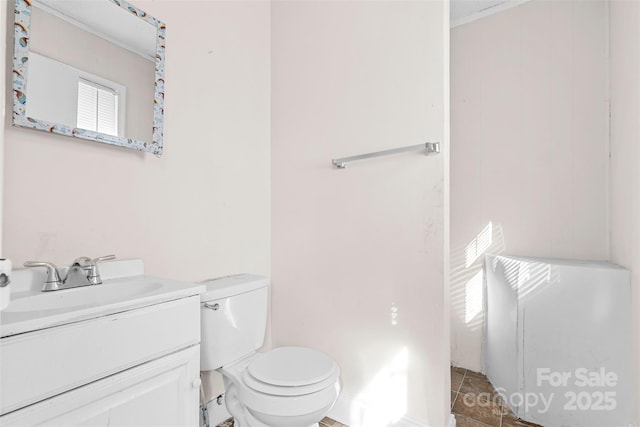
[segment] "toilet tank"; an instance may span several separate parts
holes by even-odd
[[[254,352],[263,345],[266,329],[268,301],[268,278],[261,276],[246,274],[241,274],[208,280],[201,283],[206,286],[206,290],[201,297],[201,370],[205,371],[217,369]]]

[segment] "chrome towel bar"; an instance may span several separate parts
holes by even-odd
[[[353,156],[335,159],[332,160],[332,164],[338,168],[346,168],[346,164],[349,162],[388,155],[395,154],[408,151],[412,151],[421,149],[425,149],[426,151],[425,155],[437,154],[440,153],[440,142],[428,142],[420,144],[397,148],[375,152]]]

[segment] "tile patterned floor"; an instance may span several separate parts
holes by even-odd
[[[333,420],[327,417],[324,418],[324,419],[320,421],[319,425],[321,426],[319,427],[348,427],[348,426],[339,422]]]
[[[333,420],[327,417],[326,417],[320,421],[320,427],[348,427],[346,425]],[[234,424],[233,419],[228,419],[222,423],[217,426],[218,427],[233,427]]]
[[[485,375],[461,368],[451,367],[451,390],[452,412],[456,418],[456,427],[543,427],[516,418],[509,408],[495,391],[493,387]]]
[[[456,418],[456,427],[543,427],[516,418],[497,393],[485,375],[461,368],[451,367],[451,392],[452,412]],[[325,417],[320,423],[320,427],[349,427],[343,424]],[[229,419],[216,427],[233,427],[234,421]]]

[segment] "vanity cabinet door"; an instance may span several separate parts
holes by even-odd
[[[197,426],[199,421],[199,345],[194,346],[54,397],[0,417],[0,426],[28,426],[35,425],[58,426],[128,426]]]

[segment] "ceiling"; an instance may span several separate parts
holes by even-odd
[[[466,23],[494,13],[496,13],[525,2],[528,0],[450,0],[450,21],[452,27]]]
[[[32,5],[109,41],[155,62],[156,50],[156,27],[145,20],[140,18],[123,7],[119,7],[114,3],[110,1],[60,0],[34,0]]]

